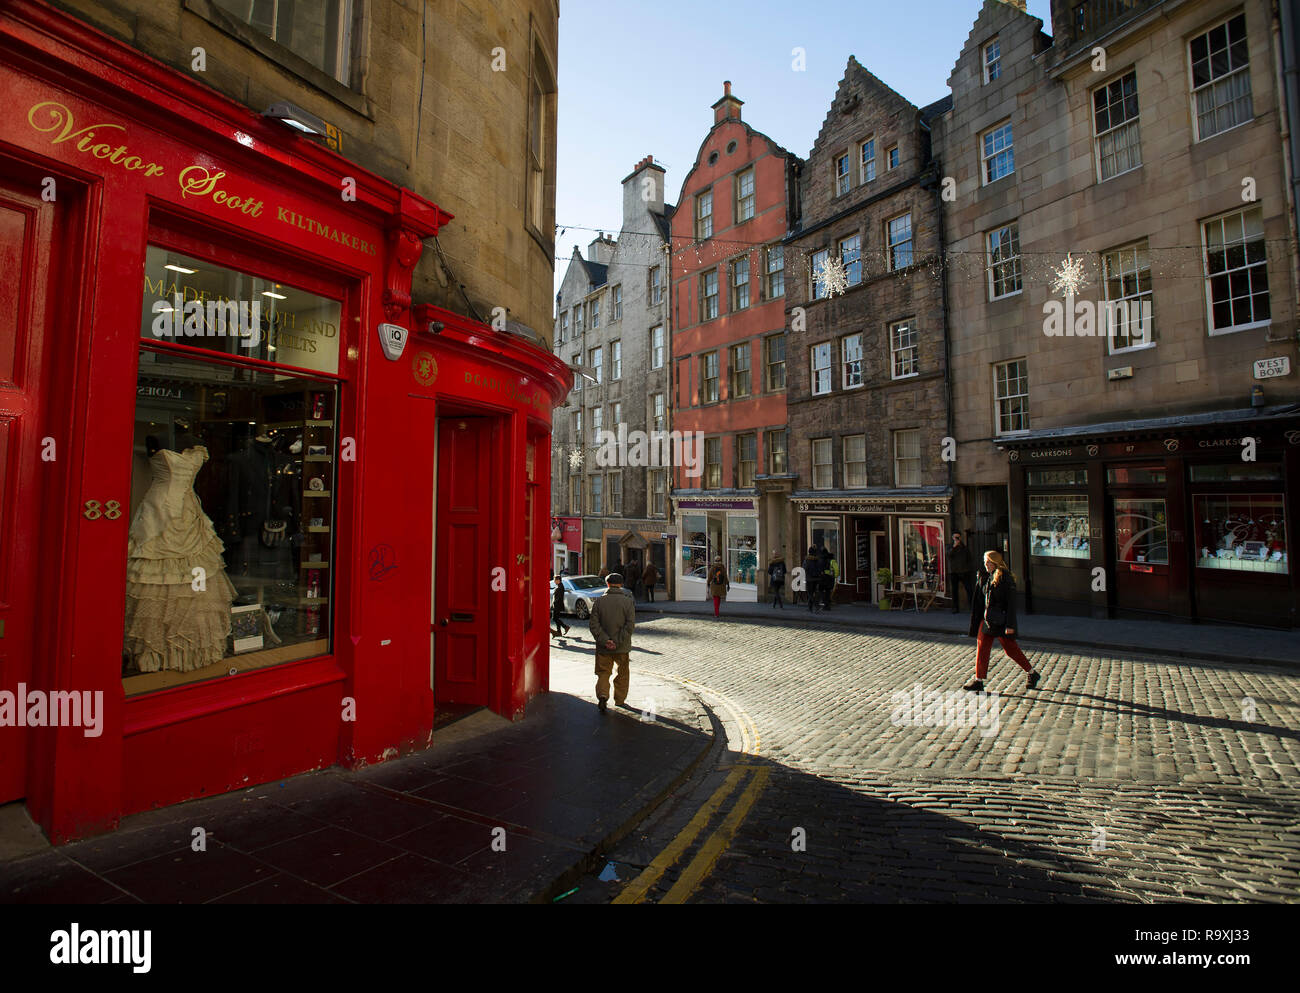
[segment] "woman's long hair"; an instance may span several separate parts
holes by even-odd
[[[991,585],[995,586],[999,584],[1004,574],[1010,576],[1013,583],[1017,582],[1016,576],[1011,570],[1000,552],[994,550],[990,550],[985,553],[985,557],[991,561],[994,567],[994,571],[991,580]]]

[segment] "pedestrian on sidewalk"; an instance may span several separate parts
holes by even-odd
[[[981,692],[988,669],[992,642],[996,638],[1001,642],[1004,652],[1028,673],[1026,689],[1033,690],[1038,683],[1040,675],[1021,650],[1015,639],[1017,627],[1015,600],[1015,578],[1000,552],[990,550],[985,553],[983,561],[984,569],[975,585],[976,594],[973,598],[969,634],[977,637],[976,679],[962,688],[969,691]]]
[[[816,612],[818,602],[822,594],[823,569],[822,560],[817,546],[810,546],[802,567],[805,575],[805,588],[810,612]]]
[[[784,610],[783,593],[786,571],[786,566],[784,558],[778,550],[773,550],[767,571],[770,588],[773,594],[772,608],[780,607]]]
[[[824,591],[824,602],[825,610],[829,612],[836,589],[839,572],[839,565],[833,554],[827,549],[823,549],[823,564],[824,572],[823,577]]]
[[[960,588],[965,587],[968,603],[973,603],[974,598],[973,581],[973,564],[969,548],[960,532],[955,532],[952,537],[952,545],[947,551],[947,573],[952,581],[952,611],[955,615],[960,609]]]
[[[642,575],[642,582],[645,592],[647,602],[654,603],[654,587],[658,580],[658,571],[652,561],[648,560]]]
[[[609,693],[609,678],[617,662],[618,671],[613,680],[615,705],[623,705],[626,701],[630,678],[629,659],[635,620],[635,603],[631,593],[623,588],[623,576],[615,571],[606,576],[607,592],[594,600],[588,624],[596,646],[595,654],[596,693],[601,714],[606,712]]]
[[[730,586],[728,574],[720,556],[715,556],[713,564],[710,568],[707,578],[709,596],[713,598],[714,615],[716,619],[720,616],[720,603],[726,598]]]
[[[552,572],[552,583],[551,587],[552,593],[551,619],[555,626],[555,637],[564,637],[571,628],[562,621],[562,615],[564,607],[564,589],[562,577],[557,579]]]

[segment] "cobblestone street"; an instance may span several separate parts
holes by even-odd
[[[702,695],[726,729],[728,749],[691,788],[685,788],[612,855],[622,883],[641,873],[643,899],[684,898],[694,901],[919,900],[1293,901],[1300,897],[1300,740],[1300,673],[1290,669],[1179,660],[1023,646],[1044,677],[1037,690],[1026,692],[1023,673],[996,649],[987,688],[997,692],[982,726],[926,726],[919,711],[899,710],[898,690],[921,702],[930,693],[958,690],[973,672],[973,639],[865,634],[791,617],[783,624],[674,617],[638,624],[630,703],[647,707],[637,688],[638,671],[677,680]],[[727,776],[739,771],[749,780],[710,809],[707,830],[680,837]],[[682,849],[673,864],[642,873],[677,838]],[[720,831],[730,842],[706,851],[705,837]],[[604,895],[616,896],[618,884],[604,883]]]

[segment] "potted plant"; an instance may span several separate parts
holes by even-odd
[[[886,567],[877,568],[876,575],[876,582],[883,588],[887,588],[892,585],[893,579],[892,571]],[[883,595],[878,602],[879,608],[883,610],[890,610],[890,601],[888,595]]]

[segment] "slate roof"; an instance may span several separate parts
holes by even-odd
[[[920,116],[922,121],[928,124],[929,121],[947,112],[952,108],[953,102],[951,93],[937,101],[920,109]]]
[[[608,268],[607,264],[596,263],[585,259],[581,259],[587,271],[592,289],[605,285],[607,281],[607,272]]]

